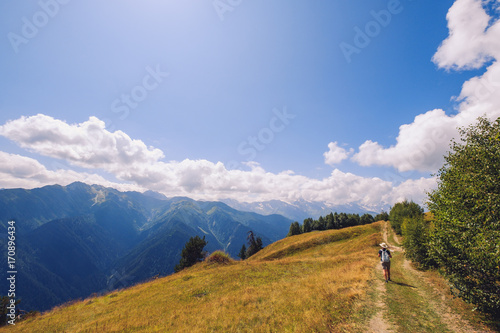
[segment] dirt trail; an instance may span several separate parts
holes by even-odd
[[[419,279],[432,287],[432,294],[419,291],[420,294],[427,299],[429,303],[435,311],[441,318],[442,322],[445,323],[449,330],[455,332],[466,333],[489,332],[491,331],[479,331],[471,326],[467,321],[463,320],[460,316],[453,312],[451,308],[442,302],[446,297],[443,291],[433,285],[427,277],[425,277],[423,273],[413,268],[408,260],[405,259],[403,265],[405,269],[411,272],[419,278]]]
[[[385,303],[381,300],[385,299],[386,290],[384,282],[380,279],[377,278],[374,283],[375,283],[375,288],[377,295],[377,300],[375,304],[377,311],[375,315],[370,319],[368,330],[372,333],[390,333],[395,332],[389,328],[390,326],[384,318],[386,317]],[[383,234],[383,238],[386,243],[387,241],[387,230],[384,224]],[[378,261],[376,265],[377,274],[380,274],[380,264]]]
[[[376,283],[376,289],[378,296],[375,305],[377,309],[377,313],[372,317],[369,323],[369,332],[378,333],[387,333],[394,332],[388,327],[390,327],[384,318],[386,316],[386,312],[384,308],[386,306],[382,300],[386,292],[384,284],[381,280],[377,279],[375,283]]]
[[[412,283],[426,287],[418,288],[418,292],[428,303],[432,309],[439,317],[442,323],[446,326],[449,331],[462,333],[495,332],[486,328],[482,329],[473,328],[470,323],[463,319],[450,308],[445,302],[447,290],[442,290],[434,285],[431,281],[425,274],[415,269],[407,259],[404,259],[403,265],[406,275],[412,279]],[[370,320],[368,328],[369,332],[394,332],[399,331],[387,321],[386,310],[387,304],[384,303],[387,291],[386,286],[382,279],[378,278],[374,281],[375,285],[374,289],[377,295],[377,302],[374,304],[377,309],[377,313]],[[383,232],[383,240],[388,244],[391,251],[398,252],[403,252],[402,248],[393,244],[388,241],[388,223],[384,223]],[[377,274],[382,274],[380,265],[377,261]],[[398,235],[393,235],[395,241],[399,243]]]

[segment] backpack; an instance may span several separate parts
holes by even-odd
[[[382,251],[381,256],[381,261],[384,262],[390,262],[390,258],[389,253],[387,250],[380,250]]]

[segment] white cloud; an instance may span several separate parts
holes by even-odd
[[[433,59],[438,66],[447,69],[459,69],[478,68],[484,65],[487,60],[494,60],[482,76],[475,77],[464,83],[460,95],[456,99],[459,103],[457,116],[446,115],[443,110],[436,109],[417,116],[412,123],[400,126],[399,133],[395,145],[385,148],[378,143],[368,140],[359,147],[359,152],[352,156],[352,160],[363,166],[378,165],[392,166],[401,172],[415,170],[426,172],[436,172],[443,163],[443,157],[449,149],[450,140],[458,138],[458,128],[468,126],[474,123],[478,117],[483,116],[494,119],[500,116],[500,65],[498,61],[500,57],[500,22],[489,16],[483,8],[480,0],[457,0],[450,9],[447,16],[449,29],[449,36],[440,46]]]
[[[458,118],[457,119],[447,116],[443,110],[437,109],[417,116],[412,124],[400,126],[400,131],[396,140],[397,144],[386,149],[376,142],[368,140],[359,147],[359,151],[351,159],[363,166],[377,165],[394,166],[399,172],[404,172],[413,170],[424,171],[436,171],[443,164],[443,157],[448,148],[449,140],[457,134],[456,126]]]
[[[150,149],[141,141],[132,139],[126,134],[121,131],[110,132],[106,130],[104,122],[95,117],[90,117],[88,121],[78,124],[70,125],[63,121],[41,114],[29,117],[24,117],[11,121],[0,127],[0,134],[16,142],[22,147],[46,156],[66,160],[75,165],[87,168],[101,168],[109,170],[119,165],[130,165],[146,163],[153,163],[164,157],[159,149]]]
[[[151,189],[169,196],[188,196],[195,199],[216,200],[227,198],[250,202],[276,199],[290,202],[300,199],[312,201],[324,201],[333,204],[359,203],[363,205],[375,207],[394,203],[389,201],[397,195],[387,195],[394,191],[392,183],[378,178],[367,178],[344,172],[337,169],[333,170],[329,177],[322,179],[311,179],[288,170],[276,174],[265,171],[260,165],[254,162],[247,164],[249,170],[228,170],[222,162],[215,163],[205,160],[161,161],[162,152],[158,149],[148,148],[143,142],[129,138],[125,133],[119,132],[109,133],[98,118],[91,118],[86,123],[70,125],[62,121],[42,115],[31,117],[21,117],[0,127],[0,133],[27,149],[49,157],[58,158],[91,170],[103,170],[112,174],[123,184],[111,182],[96,174],[79,172],[63,169],[51,171],[37,161],[31,158],[0,152],[0,186],[5,188],[18,187],[30,188],[57,183],[63,185],[78,181],[114,187],[121,190],[140,190]],[[410,188],[411,195],[418,195],[418,188]],[[336,150],[336,142],[330,145],[331,152]]]
[[[328,144],[329,151],[324,153],[323,155],[325,159],[325,163],[332,166],[340,163],[344,160],[346,159],[352,154],[353,150],[352,147],[348,152],[346,149],[339,147],[337,142],[332,142]]]
[[[385,202],[392,203],[400,202],[404,200],[411,200],[425,207],[425,203],[427,200],[427,192],[434,190],[437,186],[437,181],[435,177],[425,178],[424,177],[415,180],[409,179],[405,181],[398,186],[393,188],[383,199]]]
[[[123,191],[132,191],[130,190],[140,191],[145,189],[135,185],[115,183],[107,180],[100,176],[95,174],[83,173],[70,170],[60,169],[55,171],[49,170],[35,159],[15,154],[11,154],[0,151],[0,188],[34,188],[54,184],[67,185],[76,181],[80,181],[92,184],[96,184],[116,188]]]
[[[449,37],[443,42],[434,56],[433,61],[441,67],[449,69],[456,69],[479,68],[483,66],[486,61],[498,55],[500,39],[498,38],[499,28],[498,23],[489,27],[491,18],[486,12],[482,6],[482,0],[457,0],[449,10],[447,16],[449,33]]]

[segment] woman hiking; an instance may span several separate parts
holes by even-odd
[[[388,248],[387,244],[384,242],[380,244],[379,244],[382,248],[383,249],[379,250],[378,255],[381,259],[381,262],[386,283],[388,283],[389,280],[390,282],[390,260],[392,256],[390,252],[387,248]]]

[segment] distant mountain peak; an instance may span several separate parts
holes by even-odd
[[[150,190],[148,190],[142,193],[145,195],[156,199],[164,200],[168,200],[168,197],[163,194]]]

